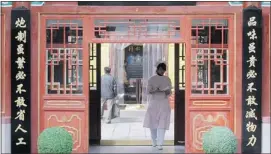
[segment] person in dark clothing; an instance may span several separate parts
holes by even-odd
[[[111,72],[111,68],[107,67],[104,68],[105,73],[101,78],[101,104],[102,102],[101,111],[101,116],[103,116],[104,112],[105,103],[107,105],[108,115],[107,120],[106,118],[106,123],[111,123],[112,116],[113,112],[112,114],[114,104],[114,100],[117,94],[117,84],[115,78],[110,74]]]

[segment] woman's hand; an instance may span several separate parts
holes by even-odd
[[[166,95],[170,95],[171,94],[171,90],[166,90],[165,93]]]
[[[161,92],[162,91],[158,88],[154,89],[151,89],[149,93],[152,94],[157,92]]]

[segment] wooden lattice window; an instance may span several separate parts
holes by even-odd
[[[179,64],[179,84],[178,82],[179,86],[179,89],[185,89],[185,49],[186,51],[185,46],[185,44],[183,43],[179,44],[176,45],[179,47],[179,56],[178,54],[179,58],[178,56]]]
[[[47,75],[46,82],[46,88],[47,94],[82,94],[83,90],[83,69],[82,71],[83,59],[82,61],[83,53],[82,43],[83,33],[82,20],[47,20],[46,23],[46,77]]]
[[[149,39],[174,38],[180,38],[180,20],[169,19],[165,18],[159,19],[145,18],[135,19],[137,18],[129,19],[131,18],[116,19],[112,18],[110,19],[95,19],[94,22],[94,34],[95,38],[99,39],[140,39],[145,38]]]
[[[97,55],[98,57],[97,52],[97,48],[101,49],[101,44],[91,43],[89,43],[89,89],[92,90],[97,90]]]
[[[192,19],[192,29],[191,36],[192,34],[191,47],[191,65],[192,87],[192,94],[229,94],[229,60],[228,39],[228,19]]]

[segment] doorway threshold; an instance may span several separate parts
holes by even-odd
[[[163,150],[159,150],[155,147],[149,146],[90,146],[89,151],[89,153],[157,153],[164,153],[171,154],[176,153],[180,154],[181,153],[185,153],[185,147],[183,146],[163,146]]]
[[[152,145],[151,140],[101,140],[100,145],[107,146],[141,146]],[[169,146],[173,146],[174,144],[174,140],[165,140],[164,143],[164,145]]]

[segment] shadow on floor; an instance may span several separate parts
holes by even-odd
[[[90,150],[89,153],[169,153],[185,153],[184,146],[165,146],[164,145],[163,150],[159,150],[155,147],[149,146],[90,146]]]

